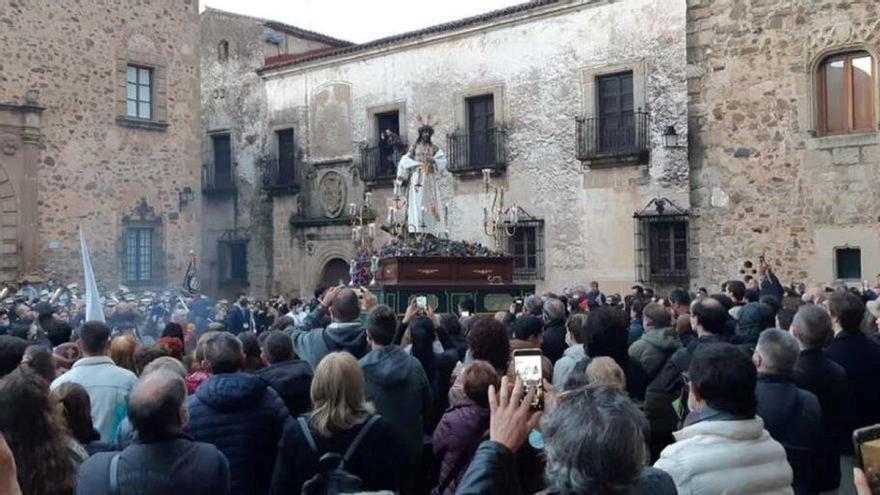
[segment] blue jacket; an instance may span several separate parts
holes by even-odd
[[[296,353],[300,358],[308,362],[314,371],[322,358],[331,352],[346,351],[358,359],[364,356],[368,350],[365,330],[360,322],[333,322],[325,328],[311,328],[311,322],[316,320],[312,317],[321,310],[318,309],[309,316],[303,326],[297,328],[289,327],[284,331],[291,339]]]
[[[420,362],[397,346],[388,346],[370,352],[359,361],[366,380],[365,390],[367,399],[375,405],[376,411],[390,423],[400,435],[401,443],[409,459],[421,455],[425,422],[430,416],[432,401],[432,389]]]
[[[285,425],[293,419],[278,394],[262,379],[253,375],[241,373],[225,373],[215,375],[203,382],[194,395],[189,397],[187,403],[189,419],[186,429],[196,440],[213,444],[226,456],[230,464],[232,494],[249,494],[260,495],[266,493],[269,486],[278,443]]]
[[[138,493],[146,495],[160,495],[170,493],[182,493],[188,495],[226,495],[230,493],[229,464],[225,456],[212,445],[195,441],[182,433],[157,442],[145,443],[137,441],[119,453],[117,472],[120,493]],[[76,493],[83,495],[109,495],[109,473],[111,460],[117,452],[95,453],[83,463],[78,472]]]

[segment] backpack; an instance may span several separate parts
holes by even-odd
[[[361,429],[343,456],[336,453],[326,453],[322,455],[318,449],[305,417],[298,417],[298,423],[303,432],[307,442],[312,451],[319,455],[318,472],[303,485],[302,495],[334,495],[346,493],[355,493],[363,491],[363,483],[361,479],[345,470],[345,466],[369,430],[379,419],[379,415],[373,415]]]

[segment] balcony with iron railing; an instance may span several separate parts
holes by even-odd
[[[236,185],[234,180],[233,167],[222,168],[218,168],[212,163],[203,164],[202,171],[202,192],[206,195],[220,196],[233,195],[236,193]]]
[[[370,185],[390,185],[395,177],[397,172],[397,166],[403,153],[409,148],[405,143],[395,143],[394,145],[376,144],[370,144],[362,146],[360,150],[361,156],[361,179]]]
[[[599,116],[589,117],[577,117],[576,122],[577,146],[576,154],[579,161],[588,162],[592,166],[608,166],[617,164],[638,163],[646,163],[649,151],[648,120],[648,113],[639,111],[615,115],[614,117]]]
[[[266,156],[262,158],[262,180],[263,188],[272,195],[294,194],[299,192],[300,184],[300,174],[301,168],[299,160],[281,160],[278,158],[270,156]]]
[[[465,175],[478,174],[483,169],[505,170],[507,164],[506,147],[507,142],[505,129],[495,128],[487,131],[477,132],[458,132],[447,135],[449,169],[452,173]]]

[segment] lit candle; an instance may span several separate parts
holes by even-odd
[[[484,184],[488,186],[490,182],[491,176],[491,169],[485,168],[487,169],[482,169],[483,179]]]
[[[371,222],[368,226],[369,238],[375,238],[376,232],[376,224]]]
[[[379,257],[374,255],[371,259],[371,271],[374,273],[378,272],[379,264]]]
[[[355,203],[350,203],[349,208],[349,212],[350,216],[354,216],[356,213],[357,207]]]
[[[393,206],[389,206],[388,208],[388,212],[387,223],[390,224],[394,224],[395,222],[395,207]]]
[[[352,243],[357,242],[357,227],[353,227],[352,230]]]
[[[365,199],[364,201],[366,206],[368,207],[372,204],[371,203],[372,192],[365,192]]]

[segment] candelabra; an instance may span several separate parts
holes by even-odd
[[[496,249],[502,250],[504,237],[511,237],[515,234],[521,209],[516,204],[506,207],[504,201],[505,191],[503,187],[493,185],[491,181],[491,169],[482,169],[485,204],[483,208],[483,229],[485,234],[493,239]]]
[[[378,264],[379,258],[373,254],[374,250],[373,244],[376,237],[376,228],[375,217],[372,207],[372,192],[366,191],[362,204],[350,203],[348,212],[351,221],[352,239],[356,255],[369,256],[370,262],[369,270],[371,274],[370,286],[376,286],[376,277],[379,268]],[[358,259],[351,259],[349,268],[350,286],[355,286],[358,277],[359,263]]]

